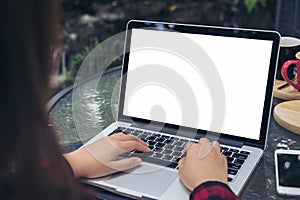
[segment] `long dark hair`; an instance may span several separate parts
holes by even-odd
[[[51,69],[50,64],[50,60],[51,51],[59,45],[59,37],[61,33],[60,24],[59,4],[58,0],[6,0],[1,2],[0,13],[0,66],[1,64],[0,89],[1,94],[0,102],[0,199],[77,199],[82,197],[78,193],[77,187],[78,187],[64,161],[61,157],[61,152],[57,143],[54,132],[47,126],[47,114],[45,105],[49,97],[49,76]]]

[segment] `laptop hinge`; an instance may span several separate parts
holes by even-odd
[[[220,144],[222,144],[236,147],[240,148],[245,144],[243,142],[233,141],[234,140],[222,139],[222,138],[218,140]]]
[[[152,125],[150,126],[147,125],[149,124],[146,124],[134,122],[134,123],[131,124],[131,127],[134,127],[144,129],[148,129],[152,131],[161,132],[172,134],[176,134],[177,132],[177,131],[173,129],[169,129],[164,127]]]
[[[232,146],[240,148],[245,144],[242,142],[236,141],[223,138],[220,138],[213,135],[206,134],[206,136],[205,136],[208,140],[213,141],[217,141],[221,144],[225,145]]]

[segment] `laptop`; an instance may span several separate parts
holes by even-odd
[[[119,104],[118,119],[87,143],[88,144],[102,137],[121,131],[125,133],[134,135],[149,143],[151,149],[151,153],[143,153],[136,151],[124,153],[121,157],[139,156],[143,161],[139,167],[123,172],[96,179],[83,179],[82,182],[137,199],[188,199],[190,191],[185,188],[178,175],[178,160],[182,157],[185,144],[189,141],[197,141],[203,137],[220,142],[222,152],[228,159],[228,185],[238,196],[251,175],[262,156],[266,145],[270,112],[272,101],[273,86],[279,48],[280,35],[276,32],[272,31],[217,27],[173,23],[132,20],[128,22],[127,26]]]

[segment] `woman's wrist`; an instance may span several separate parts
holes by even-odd
[[[74,176],[74,178],[79,178],[84,176],[79,172],[81,171],[80,168],[81,168],[80,166],[80,162],[83,162],[81,157],[80,161],[79,159],[78,161],[79,157],[77,155],[77,150],[66,154],[64,154],[62,155],[68,163],[71,169]]]

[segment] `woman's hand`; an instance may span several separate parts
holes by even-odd
[[[182,181],[187,188],[192,191],[196,187],[201,184],[207,181],[219,181],[227,184],[227,160],[225,156],[220,153],[220,147],[219,143],[215,141],[211,143],[205,138],[201,138],[199,143],[188,143],[186,147],[186,156],[182,158],[179,162],[179,174]]]
[[[139,151],[146,152],[150,151],[148,144],[136,137],[131,135],[127,135],[123,133],[118,133],[107,137],[105,137],[91,144],[77,150],[73,152],[63,155],[72,167],[74,174],[75,178],[83,177],[90,178],[94,178],[104,176],[118,171],[122,171],[133,168],[141,164],[141,159],[137,157],[126,158],[117,160],[118,156],[123,153],[131,151],[135,149]]]

